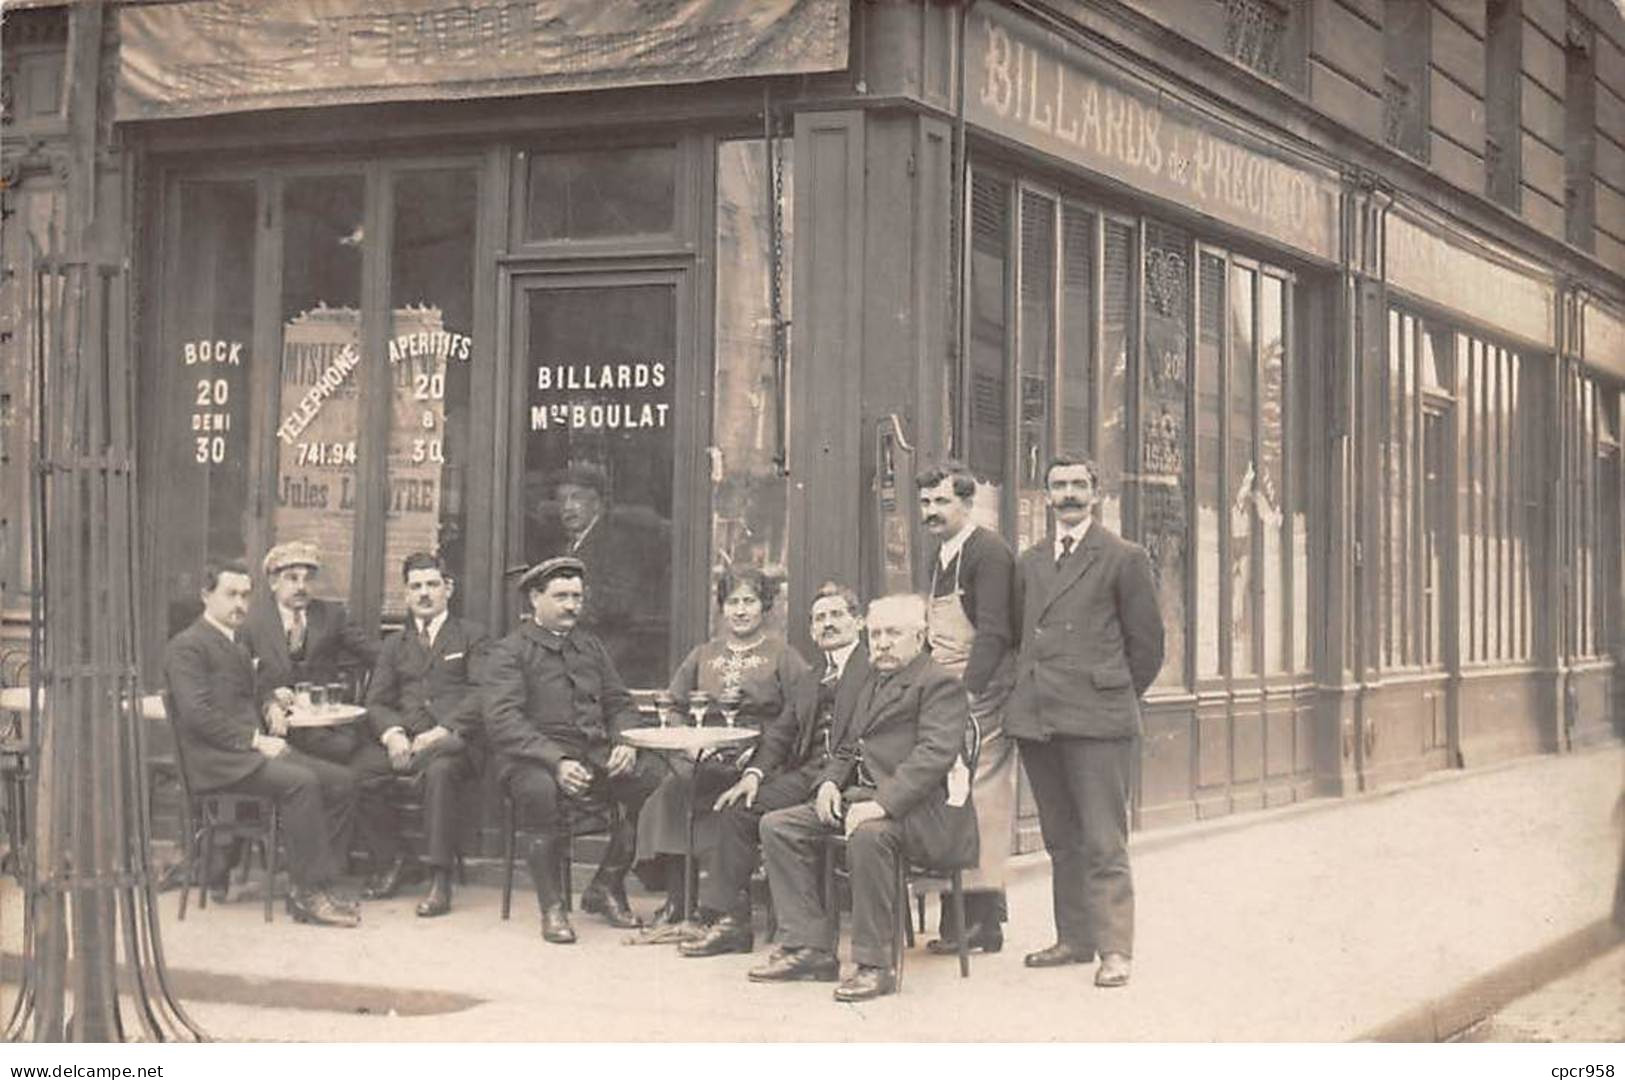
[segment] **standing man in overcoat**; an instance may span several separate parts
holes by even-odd
[[[1051,859],[1056,944],[1025,956],[1026,967],[1040,968],[1100,961],[1094,981],[1100,987],[1121,987],[1129,981],[1133,931],[1133,890],[1127,846],[1131,779],[1140,729],[1140,697],[1154,680],[1163,662],[1164,634],[1151,563],[1144,549],[1111,533],[1092,518],[1098,498],[1098,471],[1086,457],[1062,453],[1051,460],[1045,472],[1046,493],[1055,518],[1054,533],[1023,552],[1018,563],[1017,607],[1022,628],[1015,685],[1008,707],[1006,730],[1017,742],[1039,811],[1042,836]]]
[[[1001,536],[971,520],[977,481],[965,465],[951,460],[924,470],[915,478],[923,526],[937,543],[930,564],[928,638],[932,660],[963,681],[971,714],[982,731],[973,794],[980,840],[980,864],[964,875],[966,929],[951,925],[946,894],[942,898],[941,935],[927,946],[932,953],[954,954],[960,932],[966,933],[968,948],[997,953],[1002,947],[1007,908],[1004,892],[1005,868],[1011,849],[1017,785],[1017,751],[1003,733],[1003,712],[1014,681],[1016,628],[1011,617],[1015,555]]]

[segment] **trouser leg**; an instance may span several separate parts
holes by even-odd
[[[359,746],[348,763],[355,777],[357,806],[356,823],[361,844],[372,856],[374,866],[381,868],[390,865],[401,853],[401,835],[399,814],[391,796],[395,775],[385,750],[375,742],[369,741]]]
[[[902,824],[888,817],[864,823],[848,838],[847,849],[853,904],[852,955],[856,964],[890,968],[893,942],[898,928],[896,866],[903,839]]]
[[[221,790],[226,792],[271,798],[277,802],[282,820],[282,836],[287,850],[290,879],[296,891],[323,888],[331,882],[333,861],[329,851],[329,829],[320,780],[313,770],[295,761],[271,758],[248,776]]]
[[[644,803],[660,785],[664,770],[651,753],[638,756],[633,770],[616,777],[606,777],[609,794],[621,807],[620,821],[611,834],[610,841],[594,880],[619,890],[635,856],[638,815]]]
[[[1132,955],[1134,900],[1128,849],[1129,804],[1133,759],[1138,747],[1135,739],[1061,739],[1071,786],[1081,822],[1086,884],[1084,895],[1094,944],[1099,951]]]
[[[749,890],[750,879],[758,861],[760,820],[765,813],[802,804],[807,798],[811,781],[798,770],[777,775],[760,784],[753,807],[746,808],[741,801],[722,811],[711,814],[707,834],[714,837],[714,844],[701,852],[701,864],[704,872],[699,895],[701,905],[712,910],[748,915],[751,906]]]
[[[449,869],[455,864],[458,828],[457,799],[460,782],[469,771],[465,755],[459,752],[439,754],[431,757],[423,770],[423,811],[428,865],[440,869]]]
[[[545,910],[561,903],[557,853],[561,838],[557,835],[559,791],[557,781],[550,770],[539,764],[526,763],[515,767],[506,782],[509,794],[516,804],[516,811],[524,820],[534,823],[538,832],[527,853],[527,861],[537,893],[540,906]]]
[[[833,926],[824,908],[822,872],[824,843],[834,830],[820,821],[812,805],[803,804],[767,813],[761,820],[759,834],[782,943],[786,948],[815,948],[833,952],[835,945]]]
[[[324,880],[331,881],[343,873],[347,863],[354,828],[357,805],[357,791],[353,772],[347,767],[290,750],[283,757],[301,765],[315,774],[318,782],[326,825],[328,868]]]
[[[1083,826],[1069,780],[1062,739],[1047,742],[1020,740],[1019,750],[1039,812],[1041,833],[1045,847],[1052,861],[1052,899],[1058,940],[1081,951],[1094,949],[1095,945],[1086,902],[1087,878],[1087,857],[1084,849]]]

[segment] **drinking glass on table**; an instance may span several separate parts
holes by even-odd
[[[664,728],[670,725],[672,715],[677,711],[677,698],[668,691],[660,691],[655,696],[654,702],[660,726]]]
[[[308,681],[295,682],[294,689],[295,707],[308,710],[312,704],[311,697],[312,683]]]
[[[339,681],[327,684],[327,701],[330,706],[335,706],[347,703],[349,688],[345,682]]]
[[[735,688],[726,691],[721,694],[718,702],[728,728],[733,728],[743,703],[743,694],[739,689]]]
[[[310,707],[315,711],[325,711],[328,703],[328,686],[324,684],[313,684],[309,692]]]
[[[688,697],[688,707],[694,727],[702,727],[711,703],[711,696],[703,691],[694,691]]]

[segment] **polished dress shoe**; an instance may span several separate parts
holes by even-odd
[[[1061,966],[1071,964],[1084,964],[1092,962],[1096,956],[1093,949],[1076,947],[1064,942],[1059,942],[1049,947],[1026,955],[1023,961],[1025,966],[1032,968],[1044,968]]]
[[[324,890],[311,890],[292,894],[288,901],[288,911],[295,921],[319,926],[356,927],[360,922],[359,914],[336,904],[331,896]]]
[[[771,958],[764,964],[749,971],[747,977],[754,982],[777,982],[808,981],[835,982],[839,976],[839,962],[833,954],[822,949],[801,948],[785,951],[783,955]]]
[[[363,899],[373,900],[390,898],[396,895],[403,886],[416,879],[416,868],[403,856],[397,856],[385,869],[372,876],[364,886],[361,894]]]
[[[986,953],[996,953],[1002,950],[1003,940],[1002,929],[998,923],[978,923],[971,924],[968,942],[969,951],[981,950]],[[958,955],[958,937],[945,936],[927,943],[927,951],[936,955]]]
[[[1095,986],[1105,988],[1116,988],[1126,986],[1129,982],[1131,970],[1130,958],[1122,953],[1111,952],[1102,954],[1101,962],[1094,979]]]
[[[561,903],[546,906],[542,912],[542,935],[545,941],[555,944],[574,944],[577,940],[576,934]]]
[[[724,915],[707,928],[702,936],[697,939],[680,943],[678,950],[684,957],[706,957],[734,953],[751,953],[754,948],[754,934],[749,922],[730,915]]]
[[[643,927],[643,922],[631,909],[625,895],[623,886],[608,886],[595,882],[584,891],[580,899],[580,907],[583,912],[600,915],[609,925],[623,929],[637,929]]]
[[[451,883],[449,870],[438,867],[434,869],[429,893],[416,907],[416,916],[421,917],[437,917],[447,914],[451,909]]]
[[[850,1003],[870,1000],[896,992],[896,978],[892,972],[884,968],[860,965],[854,973],[846,978],[832,993],[836,1001]]]

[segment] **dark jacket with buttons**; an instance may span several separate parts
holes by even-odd
[[[497,761],[499,782],[524,762],[536,763],[555,773],[561,760],[570,759],[605,766],[609,751],[623,730],[640,725],[640,716],[606,648],[596,636],[579,628],[562,637],[527,621],[491,649],[484,666],[482,696],[487,742]]]
[[[176,742],[190,782],[194,790],[207,791],[225,787],[252,774],[268,760],[252,746],[260,725],[253,662],[244,646],[231,640],[201,616],[192,625],[175,636],[165,648],[164,669]]]
[[[1042,740],[1055,736],[1110,738],[1134,736],[1140,730],[1140,697],[1156,678],[1164,657],[1164,631],[1150,559],[1144,549],[1095,523],[1059,569],[1055,566],[1053,538],[1047,537],[1021,554],[1017,568],[1017,614],[1022,630],[1016,668],[1016,684],[1006,708],[1005,731],[1011,737]]]
[[[430,648],[425,649],[410,618],[405,628],[385,640],[371,678],[366,699],[368,721],[375,739],[392,727],[400,727],[408,737],[414,737],[439,725],[468,740],[478,736],[480,701],[474,678],[475,667],[488,643],[481,626],[448,614]]]

